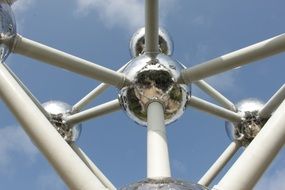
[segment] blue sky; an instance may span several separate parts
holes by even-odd
[[[131,59],[128,49],[129,37],[140,27],[144,25],[143,0],[71,0],[67,1],[59,0],[18,0],[14,6],[17,21],[18,31],[23,36],[67,52],[115,70],[119,68]],[[285,14],[284,10],[285,2],[281,0],[263,1],[253,0],[230,1],[226,0],[204,1],[161,0],[161,25],[168,30],[174,41],[174,53],[173,57],[188,67],[283,33],[285,29],[284,20]],[[100,118],[83,123],[83,131],[78,143],[96,164],[117,187],[142,179],[146,176],[146,129],[139,126],[129,119],[124,112],[120,111]],[[172,171],[173,177],[196,182],[230,143],[224,128],[224,121],[193,109],[188,109],[178,121],[167,127]],[[13,189],[62,190],[67,189],[47,162],[26,136],[13,116],[0,100],[0,189]],[[59,100],[64,101],[72,105],[97,86],[100,82],[20,56],[11,54],[6,62],[42,103],[51,100]],[[227,97],[234,102],[249,98],[257,98],[265,102],[284,84],[285,54],[283,54],[254,63],[207,79],[210,83]],[[258,190],[267,190],[284,189],[285,171],[285,153],[283,149],[255,188]],[[111,88],[88,107],[91,107],[115,99],[117,95],[117,89]],[[194,86],[192,95],[215,102]],[[221,178],[225,171],[223,171],[214,184]]]

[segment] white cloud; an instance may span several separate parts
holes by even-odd
[[[35,157],[36,156],[38,151],[36,149],[30,140],[24,132],[20,127],[3,127],[5,128],[0,128],[0,168],[5,168],[10,166],[15,158],[15,156],[19,155],[29,161],[34,161]]]
[[[273,174],[264,176],[254,189],[255,190],[281,190],[285,189],[285,169],[282,169],[275,171]]]
[[[126,28],[131,30],[135,30],[144,25],[144,1],[140,0],[76,0],[78,6],[77,13],[82,15],[86,15],[91,11],[95,11],[98,15],[102,22],[108,27],[118,26]],[[162,22],[173,6],[176,4],[177,0],[164,0],[160,2],[161,6],[161,14],[160,12]]]

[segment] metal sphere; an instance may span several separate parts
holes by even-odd
[[[236,140],[240,140],[242,146],[247,147],[250,143],[260,131],[267,120],[268,119],[262,119],[258,117],[258,111],[262,108],[264,104],[260,101],[256,99],[247,99],[238,103],[236,106],[239,112],[241,112],[243,115],[244,120],[240,122],[236,123],[232,123],[227,121],[225,125],[227,134],[232,141]]]
[[[132,57],[136,57],[143,54],[144,53],[145,43],[145,28],[143,27],[134,33],[130,41],[130,53]],[[159,28],[159,46],[160,52],[166,55],[171,56],[173,52],[173,43],[171,38],[166,30],[162,28]]]
[[[185,68],[183,65],[163,54],[159,54],[153,57],[144,54],[133,59],[124,70],[123,72],[131,81],[131,85],[122,88],[119,93],[119,98],[122,106],[130,118],[142,125],[146,125],[147,117],[147,107],[151,102],[156,101],[160,102],[164,107],[164,111],[165,123],[168,124],[176,120],[183,114],[190,92],[190,88],[186,85],[178,84],[177,80],[180,75],[181,70]]]
[[[9,4],[10,5],[11,5],[18,0],[0,0],[0,2],[5,2]]]
[[[0,0],[0,61],[2,62],[6,60],[11,51],[10,49],[11,45],[11,41],[10,39],[14,37],[16,34],[16,25],[14,16],[12,10],[10,6],[14,1],[8,1]]]
[[[79,137],[81,133],[81,124],[76,125],[74,126],[66,125],[62,118],[69,115],[72,107],[69,105],[63,102],[59,101],[49,101],[43,104],[42,103],[43,108],[50,114],[50,118],[51,122],[63,138],[68,142],[75,142]]]
[[[245,113],[246,112],[250,112],[259,111],[264,105],[265,104],[261,101],[257,99],[251,98],[250,99],[246,99],[241,101],[237,103],[236,108],[237,106],[238,111]]]
[[[146,179],[127,186],[120,189],[123,190],[207,190],[207,188],[197,184],[191,184],[191,183],[179,180],[177,180],[169,178],[164,178],[166,179]]]

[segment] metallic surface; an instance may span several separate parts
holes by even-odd
[[[136,57],[143,54],[145,51],[145,28],[143,27],[134,33],[130,41],[130,53],[132,57]],[[170,36],[166,30],[162,28],[159,28],[159,51],[164,54],[170,56],[173,54],[173,42]]]
[[[185,106],[191,91],[187,85],[178,84],[177,81],[181,71],[184,67],[183,65],[163,54],[158,54],[154,59],[147,55],[142,55],[133,59],[125,69],[123,72],[131,81],[131,85],[125,87],[120,90],[119,96],[122,106],[130,118],[142,125],[146,125],[147,116],[146,112],[148,104],[154,101],[159,101],[164,107],[164,111],[165,123],[168,124],[179,118],[184,112]]]
[[[10,39],[13,39],[16,35],[16,24],[15,20],[14,15],[9,4],[11,4],[14,2],[9,1],[9,3],[5,1],[0,1],[0,61],[3,62],[4,62],[10,53],[11,51],[11,44],[13,40]]]
[[[170,178],[165,178],[163,179],[155,179],[157,180],[151,179],[146,179],[132,184],[125,187],[121,188],[121,190],[207,190],[207,188],[202,186],[198,184],[194,184],[184,181],[174,179]]]
[[[284,146],[285,140],[285,101],[283,101],[276,111],[273,114],[253,141],[249,145],[242,154],[232,166],[214,189],[221,190],[247,190],[252,189],[258,181],[262,175],[272,162],[279,152]]]
[[[5,2],[9,4],[10,5],[11,5],[18,0],[0,0],[0,2]]]
[[[263,126],[268,119],[267,117],[266,119],[258,117],[258,111],[263,107],[263,103],[258,100],[254,99],[249,99],[239,102],[236,106],[240,114],[243,115],[243,120],[239,122],[234,123],[226,122],[226,129],[227,133],[231,140],[237,140],[241,141],[242,146],[247,147],[260,131]]]
[[[51,122],[55,128],[63,138],[65,140],[68,142],[75,142],[80,137],[81,131],[81,124],[79,124],[72,126],[65,123],[64,124],[63,117],[70,115],[71,107],[71,106],[63,102],[59,101],[49,101],[47,102],[42,104],[43,108],[49,113]]]

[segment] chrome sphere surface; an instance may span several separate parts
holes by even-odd
[[[184,112],[185,106],[190,95],[190,88],[186,85],[178,84],[177,80],[184,66],[170,58],[170,57],[163,54],[159,54],[153,57],[144,54],[131,60],[123,72],[131,81],[131,85],[122,88],[119,93],[119,98],[122,106],[130,118],[142,125],[146,125],[147,117],[147,105],[154,101],[160,102],[164,108],[164,113],[165,123],[168,124],[179,118]]]
[[[242,146],[247,147],[250,143],[256,136],[262,128],[265,123],[268,119],[263,119],[258,117],[258,111],[262,108],[264,104],[260,101],[256,99],[247,99],[240,102],[236,105],[238,111],[242,113],[244,120],[240,122],[236,123],[233,123],[226,121],[226,130],[227,134],[231,140],[239,140],[242,144]]]
[[[50,114],[50,118],[51,122],[63,138],[68,142],[75,142],[79,137],[81,133],[81,125],[69,126],[71,125],[66,125],[62,118],[69,115],[72,107],[69,105],[63,102],[59,101],[49,101],[43,104],[42,103],[43,108]]]
[[[16,25],[14,16],[12,10],[10,6],[14,1],[2,1],[4,0],[0,1],[0,61],[2,62],[6,60],[6,59],[10,53],[10,48],[11,44],[8,43],[10,43],[10,39],[14,37],[16,34]]]
[[[18,0],[0,0],[1,1],[6,2],[10,5],[11,5]]]
[[[168,178],[164,179],[160,179],[158,180],[150,179],[146,179],[142,181],[137,182],[128,186],[121,188],[121,190],[207,190],[207,188],[197,184],[191,184],[191,183],[179,180],[171,179],[172,178]]]
[[[143,54],[144,53],[145,43],[145,28],[143,27],[134,33],[130,41],[130,53],[132,57],[136,57]],[[159,48],[160,52],[166,55],[171,56],[173,52],[173,44],[172,40],[170,36],[166,30],[162,28],[159,28]]]
[[[245,113],[246,112],[250,112],[259,111],[264,105],[265,104],[261,101],[257,99],[251,98],[250,99],[246,99],[241,101],[237,103],[236,108],[237,106],[238,111]]]

